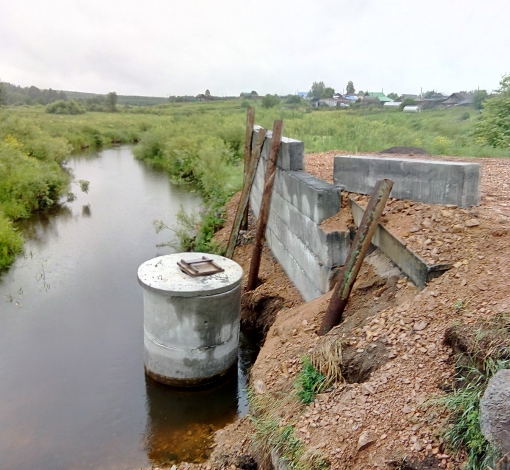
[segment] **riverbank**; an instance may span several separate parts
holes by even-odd
[[[266,253],[263,261],[267,275],[262,273],[263,283],[247,297],[268,298],[290,294],[289,307],[279,309],[252,371],[251,382],[256,403],[263,404],[257,411],[255,423],[249,418],[244,418],[216,433],[215,448],[208,462],[197,466],[182,464],[177,468],[255,468],[255,460],[262,461],[270,447],[278,447],[285,454],[288,450],[278,440],[278,432],[270,434],[271,425],[292,431],[288,440],[302,445],[303,453],[321,458],[335,469],[399,468],[416,469],[460,468],[467,458],[465,449],[453,454],[443,433],[450,423],[448,409],[430,400],[448,397],[454,389],[461,370],[456,365],[458,349],[452,350],[451,331],[452,325],[465,325],[470,331],[481,334],[510,308],[507,284],[510,254],[509,160],[482,159],[481,205],[470,210],[409,203],[407,208],[398,208],[390,201],[382,222],[405,241],[412,236],[405,228],[411,223],[419,228],[409,244],[423,256],[433,256],[432,248],[442,247],[439,253],[454,265],[452,269],[420,291],[400,274],[392,273],[381,255],[375,253],[366,259],[345,313],[345,321],[324,338],[318,338],[316,331],[327,306],[331,292],[305,305],[289,288],[286,278]],[[301,405],[293,395],[303,355],[313,356],[328,342],[342,345],[343,379],[319,395],[311,405]],[[332,173],[332,152],[307,156],[307,170],[321,177]],[[250,250],[248,231],[234,258],[247,270]],[[227,226],[218,236],[224,240],[235,204],[232,200],[228,211]],[[434,243],[420,244],[421,236]],[[462,351],[466,357],[474,351]]]

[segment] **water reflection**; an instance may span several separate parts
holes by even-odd
[[[144,436],[145,448],[149,461],[156,465],[172,465],[184,461],[197,463],[206,460],[212,451],[213,433],[234,420],[236,415],[243,416],[248,412],[247,390],[249,370],[255,360],[259,350],[256,334],[246,331],[240,333],[240,345],[237,368],[234,367],[226,378],[215,386],[186,390],[180,390],[159,383],[148,376],[145,376],[147,402],[146,401],[148,419]]]
[[[178,463],[182,461],[193,462],[201,462],[208,458],[213,440],[213,432],[231,422],[235,419],[237,410],[237,377],[232,375],[223,383],[212,388],[189,390],[178,390],[157,382],[145,375],[147,403],[147,424],[145,432],[145,447],[149,460],[156,465],[169,465]]]
[[[43,247],[52,242],[52,237],[59,237],[58,226],[61,221],[69,220],[73,218],[73,214],[72,210],[68,205],[62,204],[56,204],[50,208],[36,213],[28,219],[22,219],[16,222],[16,226],[23,234],[24,238],[36,242],[39,247]]]

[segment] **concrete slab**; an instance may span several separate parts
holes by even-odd
[[[336,156],[334,160],[334,182],[343,189],[354,193],[371,194],[377,180],[387,178],[395,182],[390,197],[401,199],[408,199],[433,204],[451,204],[466,208],[480,203],[479,183],[480,179],[480,168],[478,164],[471,163],[408,159],[400,159],[363,156]]]
[[[419,256],[410,250],[397,238],[384,227],[379,224],[372,240],[372,244],[377,247],[391,259],[393,263],[399,267],[414,283],[418,288],[423,289],[428,282],[432,279],[440,276],[447,270],[451,268],[451,264],[439,264],[429,265]],[[355,224],[359,226],[365,210],[354,200],[350,199],[352,213]]]

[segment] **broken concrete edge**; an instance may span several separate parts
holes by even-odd
[[[400,268],[402,272],[408,276],[418,288],[423,289],[431,280],[440,276],[452,267],[451,263],[429,265],[418,255],[411,250],[388,230],[379,223],[371,243],[382,250],[382,252],[391,259],[394,264]],[[356,225],[359,225],[365,211],[361,205],[350,197],[350,203],[354,221]]]

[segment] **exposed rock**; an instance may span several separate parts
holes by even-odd
[[[377,435],[372,431],[369,430],[362,432],[360,436],[359,435],[357,450],[360,451],[364,450],[377,441]]]
[[[500,448],[504,454],[510,453],[510,369],[505,369],[497,372],[490,380],[480,403],[480,422],[482,432],[488,441],[495,446]]]
[[[423,330],[427,327],[428,323],[425,321],[419,321],[414,323],[414,330],[418,331],[422,331]]]
[[[253,384],[255,392],[259,394],[264,394],[266,390],[266,387],[263,381],[259,379],[256,379]]]
[[[465,226],[468,227],[474,227],[479,225],[480,224],[478,220],[477,221],[476,217],[465,222]]]

